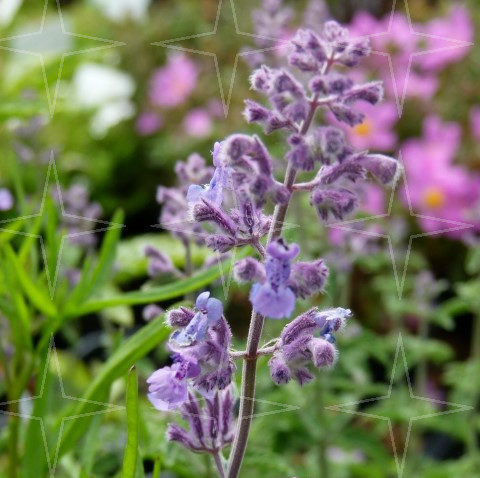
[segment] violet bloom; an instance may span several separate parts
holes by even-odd
[[[148,398],[154,407],[161,411],[165,411],[178,409],[188,398],[187,378],[198,375],[199,371],[195,363],[186,361],[174,362],[173,366],[164,367],[154,372],[148,377],[147,381],[149,388]]]
[[[0,211],[5,211],[9,210],[13,207],[14,203],[14,199],[11,193],[8,189],[4,188],[0,188]]]
[[[195,363],[198,367],[198,374],[189,381],[191,387],[205,397],[212,397],[216,390],[222,390],[230,384],[235,366],[229,354],[229,349],[231,342],[231,329],[222,314],[223,307],[220,301],[209,297],[209,292],[198,295],[195,311],[184,307],[172,310],[167,315],[167,323],[177,329],[171,335],[168,346],[177,359]]]
[[[452,164],[460,143],[460,127],[455,123],[443,123],[439,118],[431,116],[425,119],[422,138],[407,139],[402,148],[402,152],[408,183],[408,188],[403,195],[404,202],[408,205],[408,195],[414,209],[424,216],[418,219],[424,231],[431,232],[438,230],[438,219],[468,223],[471,206],[480,200],[480,175],[475,174],[461,166]],[[468,233],[468,229],[445,232],[449,237],[457,238]],[[422,161],[417,160],[422,157]]]
[[[297,244],[287,245],[282,239],[269,244],[266,251],[268,256],[265,267],[266,273],[266,279],[264,283],[255,283],[252,287],[250,294],[250,300],[255,311],[271,318],[277,319],[289,317],[294,310],[296,297],[291,288],[287,285],[290,277],[291,265],[291,261],[299,254],[299,248]]]
[[[156,70],[152,78],[150,88],[150,99],[154,105],[165,108],[173,108],[178,106],[185,102],[194,89],[197,83],[198,69],[195,63],[182,53],[175,53],[169,57],[165,66]]]
[[[218,299],[210,298],[210,292],[204,292],[198,296],[195,304],[197,312],[188,325],[184,329],[176,331],[173,333],[170,340],[181,346],[187,346],[205,339],[208,328],[216,324],[222,316],[223,312],[223,304]]]
[[[276,384],[283,384],[289,382],[293,377],[301,386],[311,381],[313,377],[307,365],[311,364],[317,368],[327,368],[332,366],[337,359],[338,353],[335,344],[334,333],[343,328],[347,319],[351,317],[351,310],[338,308],[320,311],[316,308],[312,308],[292,321],[284,327],[275,351],[269,362],[271,377]]]
[[[212,129],[212,121],[210,116],[207,110],[202,108],[195,108],[188,112],[185,117],[183,123],[183,128],[186,134],[197,138],[201,138],[205,137],[209,135]]]
[[[201,185],[211,180],[213,172],[212,168],[206,166],[206,160],[196,153],[190,155],[185,162],[180,161],[176,163],[175,170],[178,180],[178,185],[174,187],[168,187],[160,186],[157,190],[157,201],[162,207],[159,222],[165,228],[171,231],[173,235],[185,242],[192,240],[200,244],[203,243],[203,233],[200,225],[190,220],[190,211],[187,192],[192,185],[196,185],[201,189]]]

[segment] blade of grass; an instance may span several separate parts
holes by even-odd
[[[59,451],[59,458],[73,447],[83,435],[89,424],[91,419],[87,414],[98,411],[98,406],[91,402],[104,400],[112,383],[127,372],[129,368],[167,338],[170,330],[164,323],[162,316],[142,328],[132,336],[121,346],[117,350],[101,368],[79,403],[70,415],[77,417],[69,420],[65,427]]]
[[[11,266],[11,272],[15,273],[19,283],[26,296],[37,309],[49,317],[57,317],[57,310],[55,305],[50,298],[49,294],[34,283],[15,254],[10,245],[6,244],[4,248],[6,256]]]
[[[138,376],[134,365],[132,366],[127,376],[126,399],[127,431],[127,440],[123,462],[122,475],[123,478],[135,478],[138,452],[138,434],[139,430],[138,421]]]
[[[118,242],[119,242],[123,226],[122,222],[124,218],[123,212],[119,210],[115,212],[111,222],[114,224],[109,226],[102,243],[97,263],[94,269],[89,282],[89,287],[86,287],[82,299],[85,299],[101,288],[101,287],[108,279],[112,271],[116,254]]]
[[[74,308],[70,308],[65,311],[65,316],[69,318],[85,315],[97,312],[106,308],[122,305],[140,305],[155,302],[160,302],[182,296],[190,292],[196,291],[208,285],[219,278],[222,274],[222,270],[230,270],[229,268],[233,266],[233,259],[228,259],[220,268],[218,264],[190,277],[166,285],[145,290],[137,291],[91,300]],[[243,250],[241,255],[237,253],[236,261],[247,254],[247,250]]]

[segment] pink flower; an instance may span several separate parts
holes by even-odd
[[[180,52],[169,57],[165,66],[156,70],[151,80],[150,93],[150,97],[153,104],[165,108],[172,108],[178,106],[186,101],[187,97],[192,93],[197,83],[198,71],[196,64],[185,55]]]
[[[393,149],[397,141],[397,137],[393,129],[398,117],[396,106],[390,102],[382,103],[374,106],[365,102],[359,102],[356,106],[356,110],[364,114],[365,118],[362,123],[353,127],[344,124],[334,120],[333,115],[330,116],[334,122],[345,131],[349,141],[356,150],[373,149],[381,151],[387,151]]]
[[[211,118],[207,110],[200,108],[195,108],[188,113],[185,117],[183,124],[183,128],[185,132],[189,135],[200,138],[208,135],[211,131],[212,127],[212,123]]]
[[[472,135],[475,139],[480,140],[480,106],[476,105],[471,108],[470,113],[470,127]]]
[[[442,37],[467,42],[472,42],[474,35],[473,25],[467,10],[461,6],[457,6],[452,9],[446,17],[433,19],[420,30],[432,37],[426,38],[426,50],[438,50],[429,54],[423,55],[418,59],[419,65],[423,69],[427,71],[438,71],[444,68],[450,64],[461,60],[468,52],[471,46],[462,46],[443,40]]]
[[[145,112],[140,114],[136,122],[136,129],[139,134],[143,136],[151,135],[156,132],[162,127],[163,123],[163,118],[159,114],[152,112]]]
[[[424,120],[423,137],[407,140],[402,147],[402,154],[408,182],[408,190],[404,190],[403,199],[406,204],[408,193],[413,209],[420,214],[433,218],[419,218],[420,225],[426,232],[433,232],[448,226],[434,219],[442,219],[467,223],[472,205],[479,201],[480,195],[480,176],[474,174],[461,166],[452,164],[460,142],[460,126],[455,123],[443,123],[438,117],[429,117]],[[460,231],[452,231],[446,234],[456,239],[468,232],[468,228]]]

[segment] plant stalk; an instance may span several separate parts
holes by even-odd
[[[239,415],[236,431],[229,462],[226,478],[237,478],[239,473],[245,452],[254,409],[257,355],[258,348],[265,320],[265,316],[252,310],[251,318],[246,347],[247,354],[244,358],[242,373],[242,380]],[[277,204],[274,210],[273,218],[267,240],[267,244],[280,237],[290,200],[283,204]],[[318,105],[318,97],[314,96],[311,101],[308,115],[301,129],[300,134],[305,135],[310,127]],[[290,162],[288,163],[284,181],[284,185],[292,192],[297,172]],[[329,69],[327,65],[325,72]]]

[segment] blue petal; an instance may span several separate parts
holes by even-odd
[[[208,327],[208,319],[206,315],[200,312],[198,312],[190,322],[184,329],[177,331],[178,333],[173,333],[170,339],[180,346],[187,346],[191,345],[196,342],[201,341],[205,338]]]
[[[198,202],[201,198],[203,195],[205,191],[203,187],[202,186],[194,184],[189,186],[187,194],[187,202],[191,203],[194,202]]]
[[[207,310],[208,321],[211,326],[218,321],[221,317],[223,313],[223,303],[219,300],[214,298],[210,298],[207,302],[206,310]]]
[[[288,287],[280,288],[276,291],[271,288],[270,284],[266,283],[262,285],[256,283],[251,291],[250,299],[255,310],[260,313],[268,317],[277,319],[284,318],[288,318],[292,313],[295,306],[295,296],[292,290]]]
[[[206,310],[209,297],[210,297],[210,292],[207,291],[200,294],[199,295],[196,300],[196,308],[202,310]]]

